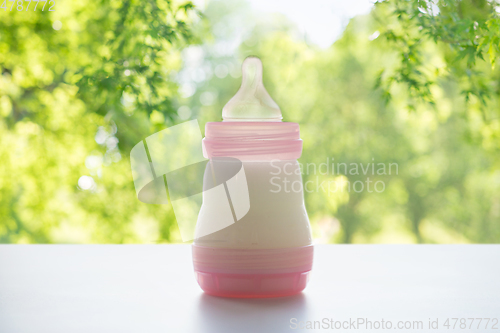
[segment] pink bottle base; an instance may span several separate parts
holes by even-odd
[[[245,298],[261,298],[282,297],[294,295],[300,293],[306,286],[309,279],[309,271],[301,272],[278,274],[235,274],[211,273],[195,271],[197,282],[206,294],[222,297]]]
[[[312,267],[313,257],[313,245],[289,248],[267,249],[243,249],[215,248],[193,245],[193,263],[196,279],[201,288],[208,294],[223,297],[252,298],[280,297],[293,295],[299,293],[306,287]]]

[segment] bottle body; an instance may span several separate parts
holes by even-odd
[[[203,290],[210,294],[229,297],[271,297],[291,295],[300,292],[305,288],[312,265],[313,251],[309,221],[304,204],[300,166],[296,160],[242,161],[242,167],[246,179],[249,208],[246,214],[240,218],[235,215],[235,222],[224,228],[194,239],[193,247],[193,259],[196,277]],[[210,224],[217,223],[213,219],[213,214],[206,214],[210,204],[209,192],[204,192],[202,205],[198,219],[196,229],[208,229]],[[240,200],[228,191],[230,201],[236,202]],[[207,164],[206,179],[214,176]]]

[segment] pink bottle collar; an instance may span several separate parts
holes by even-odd
[[[285,122],[210,122],[206,123],[205,132],[205,137],[203,140],[203,153],[206,158],[219,157],[233,157],[242,160],[290,160],[300,158],[302,150],[302,140],[300,139],[299,126],[297,123]]]

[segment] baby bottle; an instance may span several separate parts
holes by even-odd
[[[301,171],[297,160],[303,151],[297,123],[282,122],[281,110],[267,92],[262,82],[262,63],[258,57],[247,57],[242,64],[242,83],[238,92],[225,106],[222,112],[223,122],[206,122],[203,155],[209,159],[204,176],[204,183],[235,174],[236,181],[228,180],[224,186],[228,196],[234,221],[222,228],[212,228],[220,222],[214,213],[215,201],[210,191],[203,192],[203,201],[197,221],[192,249],[193,263],[197,282],[206,293],[216,296],[250,298],[287,296],[301,292],[307,284],[313,261],[313,248],[310,227],[303,197]],[[215,232],[205,232],[211,229]]]

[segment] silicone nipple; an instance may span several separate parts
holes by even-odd
[[[222,116],[224,121],[281,121],[282,117],[280,109],[274,100],[270,96],[263,85],[262,78],[262,63],[260,59],[251,55],[245,59],[242,65],[242,83],[240,88],[236,94],[229,101],[223,108]]]

